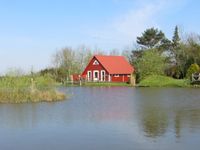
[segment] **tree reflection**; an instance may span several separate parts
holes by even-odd
[[[175,118],[174,122],[175,126],[175,134],[177,138],[180,138],[181,136],[181,119],[182,121],[181,117],[182,119],[182,115],[181,111],[177,111],[176,113],[175,111]]]
[[[147,109],[143,112],[143,114],[142,123],[144,132],[146,133],[146,136],[154,138],[158,136],[159,136],[163,135],[166,131],[166,129],[168,125],[168,119],[167,115],[164,111],[160,110],[157,108],[149,108]]]
[[[175,117],[174,123],[175,127],[175,133],[177,138],[180,138],[181,136],[181,131],[182,129],[186,129],[188,128],[193,130],[198,129],[200,129],[200,109],[184,109],[178,108],[180,109],[176,110],[174,115]]]

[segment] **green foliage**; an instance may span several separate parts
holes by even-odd
[[[180,47],[181,48],[176,51],[176,62],[177,66],[179,66],[183,75],[183,77],[186,77],[187,71],[190,66],[190,65],[195,63],[200,64],[200,45],[197,43],[188,43],[186,44],[181,44]]]
[[[138,86],[145,87],[189,87],[190,85],[188,81],[189,80],[179,79],[174,79],[170,77],[163,76],[157,75],[152,75],[145,78],[145,79],[140,82]]]
[[[200,70],[200,69],[199,65],[195,63],[196,64],[193,64],[188,68],[186,76],[188,79],[191,79],[192,74],[195,73],[199,72]]]
[[[147,49],[158,48],[164,44],[164,43],[169,42],[166,38],[164,34],[161,30],[159,31],[160,30],[153,28],[152,28],[145,30],[142,34],[142,36],[138,37],[137,38],[137,43],[141,45],[143,50],[143,48]]]
[[[165,70],[165,74],[174,78],[181,79],[185,78],[186,76],[188,79],[187,71],[190,66],[190,65],[195,63],[200,64],[200,36],[195,34],[191,34],[187,36],[185,41],[181,41],[179,34],[179,30],[177,26],[176,25],[174,32],[174,34],[171,41],[166,38],[165,37],[163,32],[153,28],[148,29],[143,32],[141,37],[137,37],[137,43],[141,45],[142,49],[140,49],[136,51],[132,51],[132,53],[130,56],[130,62],[135,66],[136,66],[137,71],[136,73],[137,77],[141,78],[141,79],[149,74],[153,74],[150,72],[154,72],[159,74],[163,71],[150,71],[155,69],[152,64],[156,66],[159,66],[156,68],[162,68],[159,63],[156,65],[156,61],[155,60],[159,61],[161,59],[157,59],[153,56],[149,56],[149,61],[147,58],[143,61],[144,57],[146,57],[145,51],[151,51],[152,48],[157,49],[157,53],[157,57],[162,56],[166,56],[165,58],[165,62],[164,62],[166,66],[171,66],[166,69]],[[146,74],[144,70],[144,66],[148,66],[149,67],[145,67],[146,71]],[[146,59],[148,63],[145,63]],[[162,63],[161,62],[161,66],[164,64]],[[142,63],[142,65],[139,64]]]
[[[177,25],[175,28],[174,34],[172,38],[172,43],[173,41],[172,45],[175,50],[179,45],[180,43],[181,38],[180,40],[179,34],[178,27]]]
[[[165,70],[165,74],[168,76],[172,77],[176,79],[182,79],[183,77],[183,75],[181,67],[176,65],[172,65],[174,66],[170,66]]]
[[[159,55],[160,54],[156,51],[158,50],[153,49],[151,50],[145,51],[142,57],[138,60],[137,65],[137,67],[140,79],[141,80],[150,75],[162,75],[164,74],[165,66],[166,66],[165,63],[165,58]]]

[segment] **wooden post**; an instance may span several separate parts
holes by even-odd
[[[134,74],[131,74],[130,79],[130,83],[133,87],[134,86],[136,85],[136,81],[135,76]]]
[[[79,76],[79,81],[81,87],[82,85],[82,79],[80,75]]]
[[[73,75],[71,75],[71,82],[72,86],[74,82],[73,78]]]

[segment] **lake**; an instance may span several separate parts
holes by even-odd
[[[200,89],[186,88],[141,88],[119,87],[68,87],[59,89],[69,95],[68,99],[62,102],[50,103],[22,104],[0,104],[0,150],[9,150],[13,149],[24,150],[87,150],[171,150],[183,150],[198,149],[200,146]]]

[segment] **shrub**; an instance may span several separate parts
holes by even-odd
[[[166,67],[165,62],[165,58],[160,55],[157,51],[156,49],[151,49],[153,50],[149,50],[145,51],[143,55],[139,60],[137,64],[138,71],[140,80],[141,80],[150,75],[164,75],[165,65]]]
[[[192,65],[188,68],[186,76],[188,79],[191,79],[192,74],[195,73],[199,72],[200,70],[199,65],[195,63],[194,64],[190,64]]]

